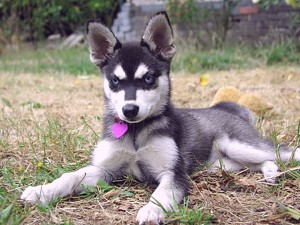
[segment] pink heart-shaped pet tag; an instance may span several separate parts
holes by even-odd
[[[128,129],[128,125],[125,123],[114,123],[112,126],[112,132],[117,139],[118,139],[124,135],[127,131]]]

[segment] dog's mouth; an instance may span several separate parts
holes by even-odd
[[[127,123],[132,124],[139,123],[147,119],[148,118],[152,108],[151,106],[149,110],[148,108],[147,114],[146,112],[143,116],[139,115],[141,116],[137,116],[133,118],[128,118],[123,115],[120,116],[120,119]]]
[[[134,124],[135,123],[139,123],[143,121],[145,119],[143,118],[139,118],[129,119],[127,118],[123,120],[125,121],[125,122]]]

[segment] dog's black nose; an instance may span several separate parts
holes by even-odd
[[[124,115],[128,118],[133,118],[137,116],[139,109],[140,108],[136,105],[132,104],[125,104],[127,105],[123,106],[122,110]]]

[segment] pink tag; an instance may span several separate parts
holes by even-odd
[[[112,132],[117,139],[118,139],[124,135],[127,131],[128,129],[128,125],[125,123],[114,123],[112,126]]]

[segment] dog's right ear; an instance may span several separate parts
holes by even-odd
[[[87,22],[87,37],[90,54],[90,58],[91,62],[99,66],[103,65],[105,63],[107,59],[109,59],[116,49],[121,47],[121,44],[109,28],[98,22],[91,20]]]

